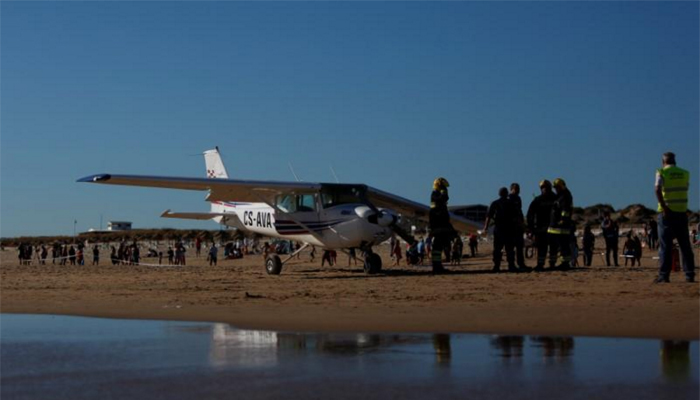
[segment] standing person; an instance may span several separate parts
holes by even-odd
[[[478,245],[478,239],[476,234],[472,233],[469,237],[469,245],[472,259],[476,256]]]
[[[455,265],[460,266],[461,264],[462,255],[463,251],[463,243],[460,237],[456,237],[454,241],[452,248],[452,265]]]
[[[550,226],[548,229],[548,233],[553,245],[557,247],[562,261],[561,264],[554,268],[565,271],[571,269],[571,251],[570,240],[573,227],[571,218],[573,210],[573,198],[563,179],[558,178],[553,181],[553,186],[557,197],[553,204],[550,219]],[[553,251],[554,255],[557,252]]]
[[[591,266],[592,261],[595,242],[595,237],[591,229],[590,225],[586,225],[584,229],[583,238],[583,242],[584,264],[586,266]]]
[[[604,219],[601,226],[606,246],[606,260],[607,266],[610,266],[610,254],[613,254],[614,265],[619,267],[618,260],[618,253],[619,227],[616,221],[612,220],[610,212],[604,212]]]
[[[69,260],[71,265],[76,265],[76,251],[72,244],[68,251]]]
[[[217,264],[218,248],[217,248],[215,243],[211,243],[213,244],[209,250],[209,265],[212,266],[216,266]]]
[[[357,263],[356,252],[355,248],[350,248],[348,251],[348,267],[349,267],[354,263],[355,266],[357,266]]]
[[[196,253],[196,257],[200,257],[201,255],[201,241],[199,237],[196,237],[195,242]]]
[[[431,198],[429,216],[429,223],[430,235],[432,238],[431,258],[433,273],[441,273],[446,271],[442,263],[442,254],[449,245],[451,240],[455,236],[455,232],[450,222],[450,217],[447,205],[449,200],[448,189],[449,183],[445,178],[439,177],[433,183],[433,190],[431,194]]]
[[[633,235],[633,239],[635,246],[635,250],[634,255],[637,262],[637,266],[641,268],[642,247],[642,242],[639,237],[638,235]]]
[[[168,261],[168,265],[172,265],[174,261],[174,252],[172,246],[169,246],[167,251]]]
[[[133,264],[135,265],[139,265],[140,263],[140,249],[138,245],[137,245],[135,241],[132,247],[132,256]]]
[[[631,266],[635,266],[636,256],[636,244],[632,238],[632,231],[630,230],[626,236],[626,240],[623,246],[623,255],[625,259],[625,266],[627,266],[628,260],[631,260]]]
[[[316,252],[315,246],[312,246],[312,248],[310,254],[310,262],[313,262],[315,260],[315,256]]]
[[[55,242],[54,245],[53,244],[51,254],[52,256],[52,264],[55,264],[57,259],[59,255],[59,249],[61,248],[57,248],[57,244]]]
[[[325,266],[326,261],[331,267],[333,264],[331,260],[330,251],[328,250],[323,250],[322,259],[322,267]]]
[[[394,259],[394,266],[400,266],[400,262],[402,258],[402,253],[401,244],[399,240],[394,240],[393,245],[392,252],[392,256]]]
[[[510,186],[510,192],[508,196],[508,200],[511,204],[514,211],[514,216],[512,232],[513,237],[511,244],[515,249],[515,255],[518,268],[523,272],[528,272],[531,270],[525,265],[524,248],[524,237],[525,219],[522,210],[522,201],[519,195],[520,191],[520,187],[518,183],[512,183]]]
[[[508,189],[503,187],[499,189],[499,199],[493,201],[489,207],[487,216],[483,230],[484,234],[488,233],[489,224],[494,221],[493,264],[494,262],[493,272],[499,272],[502,259],[502,253],[504,246],[506,250],[506,257],[508,264],[508,270],[511,272],[520,272],[515,265],[514,258],[513,247],[511,243],[513,237],[512,230],[514,215],[514,211],[512,208],[512,203],[508,201]]]
[[[686,282],[695,282],[695,261],[689,237],[687,212],[690,177],[689,172],[676,166],[675,153],[668,152],[663,154],[662,161],[663,167],[656,172],[655,190],[658,203],[659,261],[659,274],[654,283],[668,283],[672,261],[673,239],[677,240],[683,259],[683,266]]]
[[[42,245],[41,248],[41,264],[44,265],[46,264],[46,259],[48,255],[48,251],[45,245]]]
[[[655,251],[658,247],[658,241],[659,237],[658,230],[658,226],[657,221],[653,220],[651,220],[649,224],[649,248]]]
[[[61,259],[60,262],[61,265],[66,265],[66,264],[68,261],[69,257],[69,253],[68,246],[66,245],[62,245]]]
[[[537,249],[537,264],[534,271],[543,271],[547,255],[549,249],[549,267],[554,268],[556,264],[556,250],[551,245],[547,232],[550,225],[550,219],[553,205],[557,197],[553,192],[551,182],[547,180],[542,180],[539,184],[541,194],[533,199],[527,211],[527,224],[529,231],[533,233],[535,237],[535,242]]]
[[[93,247],[93,258],[92,265],[94,266],[99,264],[99,249],[97,244],[96,243]]]
[[[425,254],[425,239],[421,238],[416,247],[418,259],[418,265],[423,265]]]

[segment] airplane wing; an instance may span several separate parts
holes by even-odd
[[[421,220],[428,221],[430,208],[426,205],[371,187],[367,187],[366,197],[371,203],[377,207],[390,209],[402,214],[404,216]],[[464,218],[453,213],[450,213],[450,219],[453,226],[458,232],[467,232],[471,233],[475,232],[483,226],[473,221]]]
[[[315,183],[295,182],[256,181],[246,180],[197,178],[155,176],[98,174],[81,178],[77,182],[148,187],[188,190],[210,191],[207,201],[226,201],[232,199],[242,202],[262,202],[273,205],[275,196],[281,194],[314,192],[320,189],[321,185]]]

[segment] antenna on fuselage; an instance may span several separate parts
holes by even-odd
[[[331,171],[333,176],[334,176],[336,183],[340,183],[338,178],[335,172],[333,167],[331,166],[333,165],[329,165]]]
[[[296,174],[291,163],[291,161],[288,165],[292,174],[298,183],[299,182],[301,181]]]

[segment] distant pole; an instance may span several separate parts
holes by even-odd
[[[77,220],[74,220],[74,230],[73,234],[75,240],[76,237],[76,232]]]

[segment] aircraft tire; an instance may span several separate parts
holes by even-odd
[[[282,268],[282,263],[279,257],[275,254],[269,254],[266,259],[265,267],[267,274],[272,275],[280,275]]]
[[[368,274],[375,274],[381,272],[382,266],[382,261],[380,256],[374,253],[369,253],[365,258],[364,267],[364,271]]]

